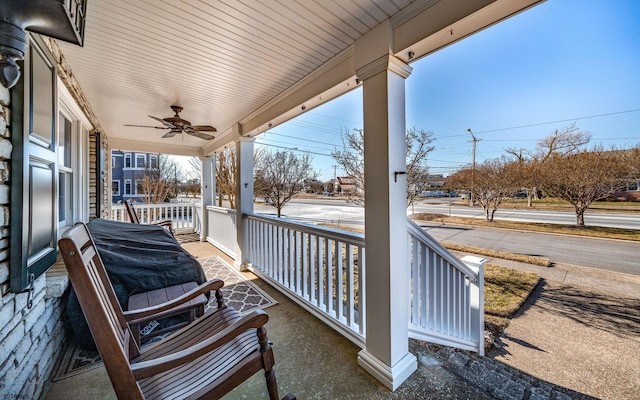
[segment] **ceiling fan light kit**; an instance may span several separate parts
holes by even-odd
[[[176,105],[172,105],[171,108],[175,114],[174,116],[166,118],[160,118],[148,115],[151,118],[163,124],[163,126],[126,125],[124,126],[143,127],[158,129],[169,129],[169,132],[165,133],[161,138],[169,138],[173,137],[177,134],[183,133],[206,140],[211,140],[215,138],[215,136],[204,132],[217,132],[215,127],[208,125],[193,125],[188,121],[180,117],[179,113],[183,111],[183,107]]]

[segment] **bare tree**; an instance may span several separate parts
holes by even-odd
[[[186,173],[187,180],[192,180],[200,182],[202,181],[202,164],[201,160],[197,157],[191,157],[186,161],[188,161],[189,167]]]
[[[308,191],[312,193],[321,193],[324,189],[325,184],[323,182],[316,180],[309,180],[305,182],[305,186]]]
[[[558,156],[562,157],[579,152],[591,140],[591,133],[586,131],[580,131],[575,122],[559,130],[555,131],[538,142],[536,148],[533,152],[528,152],[524,149],[520,148],[508,148],[504,150],[515,158],[518,164],[517,171],[520,180],[520,184],[527,194],[527,203],[528,207],[532,207],[532,200],[537,197],[540,172],[544,165],[551,157]]]
[[[517,164],[509,161],[505,158],[498,158],[484,161],[473,170],[472,166],[465,167],[447,178],[447,187],[466,190],[470,191],[474,199],[482,206],[485,216],[486,221],[492,222],[494,218],[495,213],[503,201],[512,197],[519,189],[517,181]]]
[[[312,168],[312,158],[307,152],[303,155],[299,156],[288,150],[274,152],[266,151],[260,151],[256,157],[256,165],[254,179],[254,191],[257,196],[264,197],[267,203],[277,208],[277,216],[280,217],[282,209],[287,202],[293,197],[293,195],[302,189],[305,181],[309,179],[316,179],[317,175]]]
[[[515,159],[513,168],[515,176],[519,185],[525,192],[527,196],[527,206],[532,207],[533,198],[536,197],[537,187],[539,185],[538,172],[541,162],[530,156],[521,148],[508,148],[504,150]]]
[[[637,144],[636,146],[629,149],[624,152],[625,158],[625,162],[629,165],[629,170],[630,178],[635,180],[640,178],[640,144]]]
[[[343,151],[333,151],[332,156],[338,165],[340,165],[345,174],[353,179],[356,187],[360,190],[356,190],[349,194],[349,201],[360,205],[364,205],[364,129],[354,129],[351,131],[344,129],[342,133]]]
[[[216,186],[218,194],[218,205],[222,206],[223,197],[226,196],[230,204],[230,208],[235,209],[236,207],[235,201],[236,195],[236,173],[237,169],[236,162],[236,153],[234,148],[229,148],[217,155],[216,166]]]
[[[407,165],[406,169],[407,175],[407,208],[426,187],[429,175],[426,162],[428,154],[436,148],[430,144],[434,141],[433,131],[428,131],[418,130],[414,127],[407,130],[406,139],[406,161]]]
[[[405,138],[406,150],[407,196],[407,207],[411,204],[417,195],[422,192],[427,182],[428,174],[428,168],[426,162],[428,154],[435,149],[431,144],[434,140],[432,131],[418,130],[414,127],[407,130]],[[332,152],[332,156],[345,172],[349,176],[355,180],[356,187],[360,189],[350,195],[350,201],[360,205],[364,205],[365,194],[364,169],[364,129],[354,129],[353,131],[343,130],[342,137],[344,150]]]
[[[188,179],[187,181],[178,183],[178,191],[182,193],[186,193],[187,198],[191,195],[194,197],[198,196],[201,192],[201,184],[199,180],[193,179]]]
[[[142,179],[137,180],[136,184],[138,196],[146,203],[161,203],[166,201],[170,198],[177,196],[177,183],[181,181],[183,177],[183,173],[177,161],[171,159],[166,155],[159,155],[157,165],[148,164],[145,169],[144,175]]]
[[[580,131],[575,122],[560,130],[555,130],[555,132],[549,135],[538,142],[534,157],[543,163],[552,156],[565,156],[579,152],[591,140],[591,133],[586,131]]]
[[[576,225],[580,227],[585,226],[584,217],[585,211],[591,206],[593,202],[605,198],[624,187],[630,171],[629,165],[624,162],[624,153],[619,151],[606,151],[600,146],[596,146],[592,150],[566,156],[554,155],[545,163],[542,184],[545,192],[552,196],[566,200],[573,206],[576,214]]]

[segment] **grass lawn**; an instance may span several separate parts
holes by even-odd
[[[488,263],[485,266],[485,329],[491,332],[495,338],[509,325],[509,319],[515,315],[535,289],[541,279],[537,274],[531,272],[521,271]]]
[[[512,317],[520,308],[540,281],[540,277],[536,274],[531,272],[522,271],[506,267],[498,266],[490,263],[485,266],[485,313],[491,315],[502,317]]]

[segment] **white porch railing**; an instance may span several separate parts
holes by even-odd
[[[203,225],[202,204],[198,203],[194,203],[193,225],[193,231],[201,235],[203,234],[202,229],[203,229]]]
[[[412,220],[408,219],[409,257],[411,268],[411,302],[409,335],[413,338],[464,349],[476,351],[484,355],[484,259],[476,260],[477,267],[469,266],[453,255]]]
[[[366,271],[364,235],[261,215],[246,215],[249,245],[245,255],[251,270],[303,307],[358,345],[365,347],[365,275]],[[408,218],[409,257],[411,272],[411,292],[409,336],[421,340],[484,353],[484,259],[473,259],[473,266],[461,261]],[[237,240],[235,211],[211,206],[205,209],[209,218],[207,240],[222,249],[231,249],[235,252]]]
[[[236,210],[223,208],[214,206],[207,206],[205,211],[207,216],[207,230],[205,237],[208,242],[214,245],[236,260],[238,254],[237,245],[237,238],[236,217],[237,213]]]
[[[176,232],[191,232],[195,229],[193,223],[195,210],[194,203],[169,203],[147,204],[134,204],[134,208],[138,215],[141,223],[145,223],[163,219],[168,219],[172,221],[173,227]],[[111,207],[111,220],[123,222],[130,222],[124,205],[113,204]]]
[[[365,328],[364,274],[365,268],[364,235],[340,230],[320,227],[266,216],[248,215],[249,244],[248,257],[250,261],[250,269],[263,279],[269,282],[293,300],[358,345],[364,348]]]

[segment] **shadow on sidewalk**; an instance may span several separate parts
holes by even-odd
[[[547,312],[565,317],[581,324],[627,338],[640,337],[640,300],[616,295],[609,293],[600,293],[574,286],[565,285],[557,287],[548,287],[544,284],[536,301],[536,306]]]
[[[640,337],[640,300],[608,293],[600,293],[580,287],[567,285],[557,286],[550,285],[543,279],[535,290],[521,308],[512,318],[516,318],[524,313],[534,305],[539,309],[554,315],[565,317],[580,324],[593,329],[598,329],[627,339]],[[520,338],[514,338],[504,331],[501,336],[497,339],[496,346],[490,351],[491,357],[509,354],[507,347],[503,343],[501,339],[507,339],[524,347],[544,352],[544,350]]]

